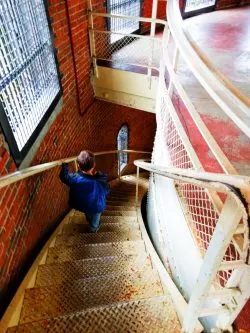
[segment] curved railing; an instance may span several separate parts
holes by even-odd
[[[179,2],[176,0],[172,0],[168,2],[167,9],[167,13],[169,29],[170,34],[164,46],[167,46],[170,35],[173,37],[176,53],[180,52],[181,55],[185,60],[188,66],[204,88],[209,93],[211,97],[219,106],[234,122],[249,138],[250,136],[250,119],[249,115],[250,109],[250,99],[243,94],[223,75],[219,71],[200,49],[185,30],[182,20],[179,7]]]
[[[214,191],[225,196],[223,202],[220,213],[217,212],[214,223],[206,233],[206,238],[209,238],[200,265],[195,285],[189,298],[188,307],[183,319],[183,332],[194,332],[197,319],[213,315],[217,315],[217,324],[219,328],[225,329],[229,327],[245,303],[249,295],[249,228],[250,177],[224,175],[204,172],[200,172],[178,168],[158,166],[141,160],[137,160],[133,163],[137,166],[137,174],[139,179],[139,169],[141,168],[148,171],[154,175],[161,176],[159,182],[163,182],[162,177],[174,180],[176,186],[180,187],[187,186],[197,189],[208,191]],[[189,197],[189,201],[185,217],[187,222],[199,205],[196,198]],[[235,234],[242,234],[244,239],[242,246],[241,252],[237,254],[232,240]],[[167,204],[165,202],[165,226],[161,224],[161,233],[164,233],[169,215]],[[200,196],[198,200],[202,201],[206,201],[207,208],[210,200],[209,195],[205,196]],[[198,212],[201,219],[205,218],[207,214],[204,208]],[[191,227],[193,236],[197,236],[197,229]],[[216,211],[211,205],[210,209]],[[171,224],[176,223],[172,219]],[[215,300],[218,304],[214,305]],[[158,201],[158,209],[160,205]]]
[[[197,319],[202,316],[206,316],[213,313],[215,309],[203,307],[204,302],[212,298],[223,299],[223,305],[216,309],[225,314],[229,315],[230,309],[227,307],[228,303],[225,298],[243,303],[242,298],[246,301],[246,292],[244,288],[246,281],[244,274],[245,270],[249,268],[248,264],[249,258],[249,229],[248,222],[250,198],[250,177],[237,176],[233,175],[224,175],[170,167],[157,166],[150,163],[146,163],[145,160],[137,160],[133,162],[137,167],[137,175],[139,178],[139,168],[146,170],[155,175],[166,177],[175,181],[175,185],[182,186],[189,184],[189,185],[201,188],[206,191],[215,191],[226,195],[223,201],[223,205],[218,216],[205,251],[203,255],[203,261],[201,265],[196,287],[193,291],[182,319],[184,332],[193,332],[197,326]],[[65,163],[75,162],[77,157],[66,158],[21,170],[0,178],[0,188],[4,187],[32,176],[36,174],[41,173]],[[241,253],[227,261],[227,251],[233,247],[232,239],[235,234],[242,234],[244,239],[242,246]],[[138,154],[150,154],[150,152],[133,150],[114,150],[110,151],[96,152],[95,156],[116,154],[119,162],[119,154],[126,152]],[[137,181],[136,192],[138,195],[138,183]],[[226,272],[226,276],[221,274],[221,272]],[[210,201],[210,196],[205,199]],[[223,278],[224,280],[223,284],[220,283]]]
[[[91,23],[90,34],[92,56],[96,75],[98,75],[98,60],[105,60],[114,64],[128,65],[147,68],[147,75],[151,76],[153,70],[157,70],[159,77],[158,93],[156,103],[157,130],[152,160],[154,164],[164,166],[160,172],[154,167],[142,166],[152,173],[149,195],[149,209],[155,210],[154,223],[162,222],[155,234],[158,248],[162,259],[167,252],[173,274],[179,286],[190,301],[189,309],[183,323],[184,332],[193,332],[197,317],[218,316],[218,328],[228,328],[242,308],[249,295],[246,287],[241,284],[240,292],[232,289],[238,284],[237,276],[243,276],[243,280],[247,279],[246,266],[245,264],[249,247],[249,232],[246,208],[249,201],[249,179],[237,176],[238,172],[210,132],[197,109],[197,106],[189,96],[187,87],[182,84],[178,69],[181,57],[197,79],[202,88],[208,96],[208,100],[211,105],[215,102],[219,111],[226,114],[246,136],[250,137],[250,100],[245,96],[211,63],[185,30],[177,0],[169,0],[167,6],[168,22],[156,20],[155,0],[153,2],[152,19],[97,13],[90,10],[89,15]],[[212,273],[216,275],[215,282],[205,278],[206,287],[199,282],[195,292],[187,291],[192,289],[187,282],[182,287],[185,272],[175,267],[186,264],[181,258],[184,254],[178,253],[176,244],[172,254],[170,232],[173,229],[172,238],[181,231],[165,225],[168,212],[166,207],[161,208],[159,202],[167,194],[177,198],[173,203],[181,208],[197,250],[193,255],[200,255],[205,266],[209,260],[208,250],[212,241],[218,236],[217,230],[221,224],[221,215],[224,220],[224,211],[228,209],[232,214],[234,220],[231,225],[232,230],[228,230],[227,249],[219,245],[212,247],[214,251],[226,251],[224,259],[218,259],[210,268]],[[216,161],[216,168],[220,174],[204,174],[204,168],[190,140],[188,130],[175,100],[176,96],[180,98],[198,131],[211,153],[211,160]],[[110,40],[115,31],[107,31],[106,25],[100,25],[102,19],[138,21],[149,26],[150,33],[146,36],[120,33],[121,42],[112,44]],[[223,305],[201,310],[205,296],[200,294],[207,288],[215,288],[215,292],[210,290],[208,298],[214,297]],[[163,28],[163,37],[155,36],[155,27],[158,22]],[[173,180],[164,185],[158,178],[161,175]],[[233,214],[240,206],[242,210],[240,219]],[[142,57],[140,47],[146,43],[146,47]],[[94,27],[96,20],[103,29]],[[235,224],[239,225],[231,235]],[[123,49],[129,54],[124,57]],[[232,202],[224,197],[233,198]],[[176,216],[182,214],[177,210]],[[170,220],[175,217],[170,214]],[[138,186],[136,195],[138,198]],[[183,223],[182,227],[187,231]],[[189,245],[193,245],[191,239]]]
[[[153,17],[151,19],[89,12],[91,53],[93,60],[95,75],[98,75],[98,60],[146,68],[149,77],[155,69],[159,74],[159,84],[156,113],[158,125],[153,156],[153,165],[140,161],[134,162],[138,166],[137,175],[140,167],[152,173],[149,195],[152,199],[154,205],[159,211],[154,212],[161,224],[157,234],[165,233],[162,237],[162,244],[165,236],[168,241],[173,241],[165,225],[170,210],[176,209],[179,218],[183,219],[188,227],[186,237],[190,233],[197,255],[198,264],[197,283],[192,291],[186,296],[189,300],[188,309],[183,320],[183,332],[193,332],[198,318],[216,315],[218,327],[224,329],[231,325],[249,297],[249,291],[247,287],[250,283],[249,278],[249,227],[248,222],[250,198],[250,178],[237,175],[237,171],[222,150],[206,126],[176,73],[180,54],[208,94],[222,111],[227,114],[246,136],[250,137],[249,100],[220,73],[191,39],[183,26],[177,0],[168,0],[168,23]],[[176,90],[197,128],[223,173],[216,174],[204,172],[203,166],[191,143],[172,99],[174,90]],[[137,21],[150,25],[150,35],[146,36],[108,31],[103,23],[107,18]],[[53,168],[65,162],[75,162],[76,157],[71,157],[18,171],[0,178],[0,188]],[[164,190],[170,188],[169,194],[175,199],[171,201],[182,208],[182,213],[175,207],[168,206],[166,199],[160,208],[159,202],[164,199]],[[149,52],[148,56],[143,57],[134,44],[139,41],[146,41]],[[148,152],[127,150],[123,151],[114,150],[95,153],[95,155],[118,154],[123,152],[148,154]],[[162,39],[155,36],[155,24],[161,24],[164,28]],[[122,42],[111,46],[110,39],[112,34],[120,34]],[[132,51],[129,57],[124,57],[121,51],[124,46],[131,46]],[[172,229],[176,238],[180,230]],[[174,224],[172,220],[169,225],[173,228]],[[121,169],[118,164],[118,177]],[[172,268],[176,264],[173,259]],[[135,60],[135,55],[141,55]],[[174,256],[169,255],[169,261]],[[175,277],[178,281],[178,271]],[[185,285],[182,290],[185,294]]]
[[[0,188],[4,187],[32,176],[36,174],[42,173],[49,170],[61,165],[63,164],[61,163],[70,163],[72,162],[76,163],[77,156],[61,159],[55,161],[42,164],[26,168],[9,174],[5,176],[0,177]],[[152,154],[150,152],[135,150],[112,150],[108,151],[96,152],[93,154],[96,156],[104,155],[117,154],[118,160],[118,177],[120,176],[119,155],[119,154],[124,153],[148,154]]]

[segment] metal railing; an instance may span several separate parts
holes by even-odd
[[[112,65],[119,65],[134,66],[148,69],[148,75],[151,76],[153,70],[159,71],[160,56],[162,49],[162,39],[156,36],[156,24],[160,25],[163,30],[166,25],[166,21],[154,18],[146,18],[123,15],[113,15],[105,13],[98,13],[91,10],[92,6],[90,3],[89,20],[89,32],[90,48],[95,74],[98,77],[98,68],[97,64],[101,62]],[[148,34],[128,33],[124,30],[118,32],[107,25],[105,20],[112,20],[112,22],[120,22],[124,21],[124,26],[138,22],[143,28],[149,32]],[[112,41],[116,39],[116,43]]]
[[[98,61],[141,67],[147,69],[147,74],[151,77],[153,68],[159,72],[159,85],[156,110],[157,130],[152,160],[153,164],[146,164],[142,162],[136,162],[138,176],[140,167],[151,172],[149,199],[155,218],[155,223],[162,246],[168,257],[174,278],[189,301],[187,310],[183,318],[183,332],[194,332],[197,319],[215,316],[219,329],[228,329],[246,302],[249,296],[249,227],[248,222],[250,198],[250,178],[237,175],[236,170],[209,131],[181,83],[180,78],[177,74],[178,65],[181,55],[192,72],[222,111],[226,113],[245,134],[250,137],[250,129],[248,115],[250,103],[229,81],[218,72],[184,30],[180,16],[177,1],[168,0],[168,24],[164,21],[156,19],[155,1],[153,1],[153,14],[151,19],[146,18],[94,13],[89,0],[89,31],[91,52],[95,72],[98,76]],[[217,174],[206,173],[189,139],[188,134],[178,114],[173,98],[173,91],[177,92],[220,168],[222,172]],[[110,36],[118,32],[107,30],[105,20],[109,19],[128,20],[148,25],[151,35],[117,33],[123,37],[113,44]],[[0,188],[33,175],[55,167],[64,162],[75,162],[76,156],[33,167],[0,178]],[[186,255],[178,249],[178,233],[185,233],[194,255],[190,260],[197,261],[193,266],[196,270],[187,283],[181,274],[192,273],[181,270],[181,266],[185,267]],[[164,29],[162,38],[155,37],[156,24],[161,24]],[[115,154],[119,155],[122,151],[97,152],[96,155]],[[174,224],[179,220],[186,222],[180,225],[183,229],[174,228]],[[127,150],[131,153],[147,153]],[[138,184],[135,197],[138,198]]]
[[[177,283],[189,301],[188,309],[183,320],[183,331],[193,332],[198,318],[213,316],[218,323],[205,322],[206,327],[217,327],[221,329],[228,329],[250,296],[250,290],[246,287],[250,283],[248,262],[249,240],[249,227],[247,223],[247,213],[244,207],[249,201],[249,179],[237,176],[237,171],[207,128],[194,103],[189,96],[187,87],[182,85],[178,67],[182,59],[195,76],[205,92],[220,111],[225,113],[242,131],[246,136],[250,137],[249,100],[226,78],[218,71],[194,42],[183,27],[178,1],[170,0],[167,9],[168,22],[156,20],[154,15],[149,19],[90,12],[92,23],[90,34],[93,61],[96,74],[98,70],[98,60],[146,68],[149,76],[154,68],[159,74],[159,85],[156,105],[157,129],[152,161],[154,165],[160,165],[171,169],[167,177],[173,179],[165,184],[158,170],[142,166],[153,173],[150,184],[149,199],[152,203],[148,208],[155,211],[155,225],[157,237],[156,241],[164,249],[162,257],[168,255],[173,275]],[[174,95],[178,95],[201,136],[210,150],[211,156],[217,163],[220,174],[213,175],[205,181],[200,181],[204,175],[204,169],[189,139],[188,130],[183,127],[184,120],[180,118]],[[100,27],[100,19],[110,18],[144,22],[150,26],[150,35],[146,36],[124,33],[118,44],[112,45],[110,35],[115,32],[105,30],[105,24],[98,30],[94,24],[96,18]],[[180,275],[189,273],[180,269],[186,259],[182,253],[169,245],[176,237],[176,233],[184,231],[191,236],[189,245],[195,244],[195,249],[192,254],[200,260],[194,268],[198,271],[190,277]],[[159,198],[166,197],[166,189],[170,195],[177,198],[175,204],[180,206],[188,229],[176,230],[171,226],[173,215],[169,214],[165,201],[160,204]],[[164,30],[161,38],[155,37],[155,27],[158,22]],[[228,188],[231,187],[245,197],[245,203]],[[247,180],[241,189],[233,181]],[[220,230],[225,237],[219,245]],[[177,176],[173,174],[173,168],[176,168]],[[231,176],[226,179],[224,173]],[[191,177],[197,179],[190,182]],[[138,198],[138,186],[136,196]],[[165,170],[162,175],[166,176]]]
[[[199,244],[199,248],[203,250],[201,263],[195,284],[189,299],[188,306],[183,321],[183,332],[195,332],[195,327],[198,319],[217,314],[217,326],[222,329],[227,329],[235,318],[240,310],[244,305],[249,296],[249,224],[248,226],[250,195],[250,177],[244,177],[200,172],[179,168],[159,166],[140,160],[134,162],[137,167],[137,185],[139,181],[139,168],[149,171],[154,175],[162,176],[173,180],[178,187],[185,188],[189,195],[185,198],[187,211],[186,220],[195,219],[196,224],[193,228],[194,233],[201,235]],[[211,201],[208,191],[214,191],[225,196],[223,204],[219,213]],[[244,234],[244,241],[240,252],[232,243],[233,235]],[[168,215],[166,204],[165,209],[165,225]],[[135,191],[138,193],[138,184]],[[163,182],[161,176],[159,182]],[[161,218],[157,214],[157,219]]]
[[[76,170],[77,168],[77,156],[72,156],[74,157],[69,157],[46,163],[34,166],[8,174],[8,175],[0,177],[0,189],[7,186],[35,175],[47,171],[63,164],[64,163],[74,163],[75,165]],[[150,154],[152,153],[146,151],[132,150],[112,150],[108,151],[94,152],[95,157],[103,155],[117,155],[118,173],[118,177],[119,179],[121,175],[120,164],[119,166],[120,157],[119,159],[120,154],[124,153],[137,154]]]
[[[170,44],[169,41],[172,40],[175,51],[175,65],[173,69],[175,72],[180,55],[202,86],[223,112],[225,112],[242,131],[246,135],[250,138],[250,119],[249,115],[250,107],[250,99],[246,96],[229,81],[214,65],[206,56],[199,47],[192,39],[184,27],[179,7],[178,1],[172,0],[168,2],[167,11],[169,30],[163,43],[166,51]],[[177,77],[171,73],[170,92],[173,88],[174,83],[173,80]],[[168,60],[165,64],[168,70],[171,67]],[[168,54],[165,51],[165,56]]]

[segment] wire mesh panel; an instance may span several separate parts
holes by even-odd
[[[107,10],[109,14],[114,15],[132,16],[136,17],[140,17],[141,5],[141,0],[107,0]],[[120,19],[110,18],[108,22],[109,22],[109,30],[114,32],[118,32],[128,34],[139,30],[139,21],[126,20]],[[111,34],[111,43],[115,42],[122,38],[122,35]]]
[[[179,181],[175,181],[175,188],[177,189],[178,197],[188,225],[202,256],[204,256],[209,246],[215,230],[220,214],[209,191],[203,187]],[[157,132],[154,150],[159,150],[159,144],[161,147],[161,153],[154,162],[158,165],[189,169],[197,169],[191,160],[190,153],[182,136],[178,127],[181,123],[177,123],[172,110],[171,113],[168,100],[164,94],[166,90],[160,88],[161,92],[160,101],[157,108]],[[240,259],[240,254],[232,241],[227,249],[224,257],[224,261],[234,261]],[[225,286],[233,271],[220,271],[217,275],[215,282],[216,287],[221,287]],[[160,84],[165,84],[165,80],[160,78]],[[220,196],[221,200],[225,202],[225,196]],[[160,194],[164,197],[164,192]]]
[[[167,153],[168,157],[168,166],[173,166],[178,168],[193,169],[194,167],[192,163],[188,153],[181,138],[179,134],[176,126],[170,113],[168,109],[168,101],[163,96],[161,99],[161,104],[157,116],[157,121],[161,127],[161,134],[163,139],[164,149]]]
[[[44,4],[42,0],[21,0],[17,1],[11,0],[4,0],[0,4],[0,101],[8,122],[7,127],[9,126],[14,137],[14,143],[18,151],[22,151],[59,92],[60,88],[57,71]]]
[[[122,38],[114,44],[110,43],[111,34],[103,31],[94,31],[94,35],[96,55],[96,59],[102,59],[119,63],[137,65],[137,66],[154,67],[159,68],[159,60],[161,52],[161,39],[135,35],[131,35],[127,36],[123,34],[119,34]]]

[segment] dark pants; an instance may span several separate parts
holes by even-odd
[[[101,215],[103,213],[85,213],[86,218],[89,223],[89,231],[92,232],[96,232],[98,229],[100,225],[100,221]]]

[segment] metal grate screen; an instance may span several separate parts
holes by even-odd
[[[60,92],[60,88],[55,60],[45,8],[43,0],[0,0],[0,7],[0,103],[2,107],[7,124],[2,124],[3,128],[7,126],[13,135],[15,144],[20,152],[22,151],[53,102]]]
[[[197,10],[203,9],[209,7],[214,6],[216,2],[216,0],[186,0],[185,8],[185,12],[191,12]]]
[[[109,14],[114,15],[132,16],[136,17],[140,17],[141,5],[141,0],[108,0],[107,5],[107,10]],[[123,19],[111,18],[109,21],[109,30],[113,32],[129,34],[139,30],[139,21],[135,21]],[[112,34],[111,37],[111,44],[122,38],[123,36]]]

